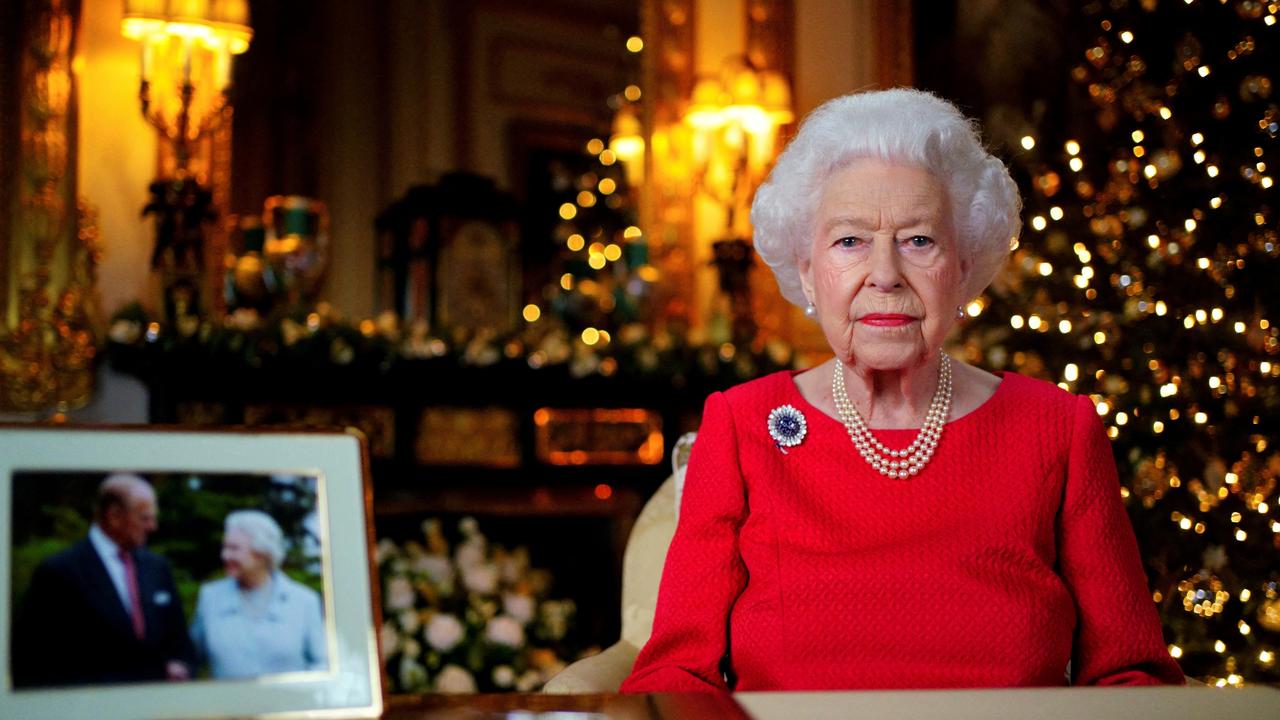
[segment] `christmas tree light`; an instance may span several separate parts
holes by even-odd
[[[1279,4],[1228,0],[1161,4],[1142,2],[1087,3],[1078,13],[1090,43],[1071,75],[1086,96],[1096,122],[1078,137],[1024,137],[1008,151],[1023,180],[1027,224],[1004,278],[968,307],[963,353],[982,366],[1040,376],[1093,399],[1113,441],[1128,504],[1172,653],[1189,674],[1220,686],[1280,682],[1280,522],[1275,511],[1280,462],[1280,327],[1280,294],[1274,286],[1280,264],[1273,177],[1279,160],[1280,109],[1273,94]]]

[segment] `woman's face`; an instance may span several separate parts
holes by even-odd
[[[233,529],[224,535],[221,557],[226,574],[241,584],[255,585],[270,573],[270,564],[267,557],[252,549],[251,537],[241,530]]]
[[[963,300],[961,286],[965,268],[960,260],[943,185],[928,171],[919,167],[868,159],[858,160],[832,176],[825,186],[815,220],[810,258],[799,263],[805,294],[816,307],[818,320],[833,351],[844,362],[874,370],[908,369],[924,362],[940,347],[956,319],[956,308]]]

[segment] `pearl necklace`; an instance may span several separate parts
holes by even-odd
[[[892,450],[881,443],[872,433],[848,396],[844,380],[843,363],[836,359],[832,382],[833,398],[839,415],[859,453],[866,462],[883,475],[893,478],[904,479],[918,474],[933,456],[948,417],[952,396],[951,359],[942,353],[937,387],[925,420],[917,436],[906,449]]]

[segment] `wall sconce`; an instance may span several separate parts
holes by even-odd
[[[203,313],[206,300],[217,306],[221,295],[217,275],[205,276],[205,268],[221,258],[218,236],[207,246],[208,227],[218,215],[214,191],[203,185],[202,173],[189,168],[197,143],[221,127],[230,116],[228,96],[233,57],[246,51],[252,38],[247,0],[125,0],[121,34],[141,43],[139,99],[143,116],[173,148],[175,170],[170,177],[159,179],[150,185],[150,200],[143,212],[155,217],[155,243],[151,261],[152,271],[159,271],[163,305],[171,324],[183,323]]]
[[[629,188],[638,188],[644,181],[644,169],[646,144],[640,119],[631,104],[624,104],[614,116],[609,142],[609,147],[623,163],[626,173]]]
[[[247,0],[125,0],[121,31],[124,36],[141,42],[139,98],[143,115],[160,134],[174,144],[178,176],[186,173],[192,145],[222,123],[230,83],[233,56],[246,52],[252,38]]]
[[[722,237],[711,243],[712,260],[719,277],[719,289],[728,302],[727,317],[720,309],[712,312],[730,323],[721,333],[724,339],[742,345],[753,341],[758,327],[752,314],[749,272],[754,262],[747,219],[752,196],[774,160],[777,130],[794,119],[788,82],[779,72],[759,69],[744,56],[732,56],[723,63],[719,75],[700,78],[695,84],[682,120],[689,129],[694,185],[723,208],[725,220]]]
[[[751,198],[773,160],[778,127],[794,121],[788,81],[779,72],[756,69],[745,56],[731,56],[724,63],[718,76],[703,77],[695,84],[683,120],[692,129],[692,154],[698,186],[726,209],[726,231],[730,236],[741,235],[736,226],[745,215]]]

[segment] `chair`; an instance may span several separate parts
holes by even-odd
[[[686,433],[676,443],[672,456],[673,473],[659,488],[643,508],[629,536],[623,562],[621,639],[600,653],[575,662],[547,682],[542,691],[554,694],[615,693],[631,670],[637,655],[651,635],[659,585],[667,551],[675,530],[685,469],[696,433]]]

